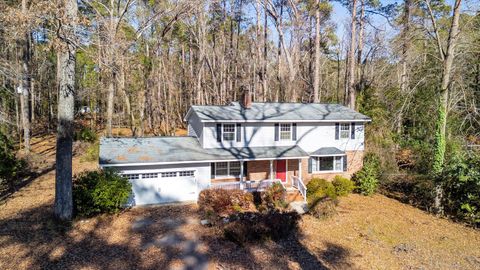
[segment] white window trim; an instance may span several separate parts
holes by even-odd
[[[292,123],[279,123],[279,140],[282,141],[291,141],[293,136],[293,132]],[[289,138],[287,139],[282,139],[282,135],[281,137],[282,131],[282,125],[287,126],[289,126],[290,134]]]
[[[341,166],[340,170],[335,170],[335,167],[334,170],[321,170],[323,171],[317,170],[313,170],[313,167],[312,170],[312,174],[321,174],[336,173],[343,172],[344,161],[343,161],[346,155],[323,155],[321,156],[311,156],[316,159],[317,159],[316,164],[317,165],[315,169],[317,169],[319,168],[318,164],[319,164],[318,158],[325,157],[332,157],[334,158],[333,163],[334,168],[335,166],[335,158],[337,157],[341,157]]]
[[[242,167],[240,163],[240,171],[238,175],[234,175],[230,174],[230,166],[232,162],[242,162],[240,161],[227,161],[227,175],[217,175],[217,164],[218,162],[215,163],[215,175],[214,179],[234,178],[239,178],[241,176],[242,172],[241,173]]]
[[[342,140],[347,140],[351,138],[351,123],[340,123],[339,128],[339,139]],[[346,137],[342,137],[342,130],[342,126],[348,126],[348,129],[347,136]],[[347,131],[347,130],[343,130],[343,131]]]
[[[236,123],[222,123],[222,129],[221,136],[222,142],[236,142],[237,136],[237,127]],[[232,125],[234,126],[233,135],[233,139],[231,140],[225,140],[224,137],[225,132],[224,129],[224,125]],[[227,132],[230,133],[232,132]]]

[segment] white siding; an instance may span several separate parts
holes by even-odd
[[[308,152],[312,152],[322,147],[335,147],[343,151],[364,150],[364,127],[363,123],[356,123],[355,127],[356,131],[355,135],[355,139],[343,139],[335,140],[335,123],[327,123],[323,122],[313,123],[297,123],[297,141],[290,140],[286,141],[281,140],[277,141],[274,140],[275,128],[273,123],[242,123],[242,142],[233,141],[227,142],[217,142],[216,135],[216,123],[205,123],[203,131],[204,148],[252,147],[273,146],[286,146],[298,144],[303,149]]]
[[[203,133],[204,127],[203,129],[203,124],[198,117],[195,112],[192,112],[187,120],[188,122],[188,135],[197,137],[201,145],[203,146]]]

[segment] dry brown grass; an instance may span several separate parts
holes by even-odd
[[[164,269],[183,264],[177,248],[162,248],[148,245],[153,239],[173,233],[184,239],[198,239],[199,245],[195,252],[204,254],[210,259],[210,269],[480,269],[480,232],[444,219],[439,219],[413,207],[379,195],[368,197],[353,195],[341,199],[337,215],[327,220],[318,220],[309,216],[303,216],[298,233],[280,242],[269,241],[241,248],[223,239],[222,232],[214,228],[203,227],[198,224],[198,210],[195,205],[171,206],[132,209],[119,214],[75,221],[69,226],[59,225],[52,220],[52,207],[54,195],[54,170],[49,170],[9,198],[0,207],[0,269]],[[34,151],[45,157],[42,166],[49,166],[55,156],[51,146],[54,141],[54,136],[34,140]],[[88,169],[96,168],[96,164],[85,162],[81,163],[76,155],[73,165],[75,173]],[[131,228],[134,221],[146,217],[154,222],[148,227],[138,230]],[[174,225],[167,225],[166,220],[175,220]]]

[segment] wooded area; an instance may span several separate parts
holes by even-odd
[[[371,117],[373,121],[367,128],[367,150],[381,157],[384,178],[405,173],[409,175],[441,175],[446,164],[460,153],[474,151],[480,146],[480,3],[475,0],[405,0],[395,4],[387,4],[378,0],[340,0],[334,3],[343,5],[349,11],[350,21],[341,21],[333,15],[333,1],[315,0],[195,0],[156,1],[136,0],[90,0],[74,1],[10,0],[0,3],[0,130],[28,154],[31,136],[43,132],[58,131],[57,158],[66,164],[57,165],[57,190],[64,188],[68,194],[71,171],[71,154],[74,120],[97,130],[105,129],[107,136],[112,136],[112,127],[128,127],[134,136],[155,135],[173,135],[178,128],[184,128],[183,116],[192,104],[224,104],[237,100],[244,91],[250,90],[255,101],[342,103]],[[441,181],[436,181],[435,208],[441,214],[444,189]],[[60,185],[62,179],[67,179],[65,186]],[[336,35],[343,28],[344,36]]]

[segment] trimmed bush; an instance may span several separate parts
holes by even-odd
[[[241,190],[210,189],[207,189],[200,192],[198,202],[199,208],[207,215],[228,216],[234,213],[249,210],[253,205],[253,196],[251,193],[247,193]]]
[[[351,193],[355,188],[355,183],[349,179],[341,176],[337,175],[332,182],[333,186],[335,187],[335,191],[337,196],[345,196]]]
[[[73,196],[75,211],[78,216],[91,216],[102,213],[115,213],[122,209],[127,204],[131,191],[131,184],[126,178],[120,175],[116,171],[109,169],[105,169],[103,170],[89,171],[80,174],[74,177],[73,188]]]
[[[310,204],[309,211],[310,214],[315,217],[321,219],[325,219],[337,214],[336,207],[338,205],[338,201],[334,199],[327,197],[323,197],[314,202]]]
[[[223,230],[225,238],[242,246],[249,242],[259,242],[267,239],[278,240],[287,237],[298,230],[298,223],[300,216],[295,212],[284,212],[275,210],[263,213],[251,212],[241,213],[230,218],[233,221],[224,226]]]
[[[380,173],[380,162],[377,156],[369,152],[364,158],[364,164],[361,170],[354,174],[352,179],[355,183],[357,192],[364,195],[371,195],[377,191],[379,180],[378,180]]]
[[[315,200],[319,198],[327,197],[327,196],[334,199],[336,198],[336,193],[334,185],[330,182],[324,179],[316,178],[314,178],[310,180],[310,182],[306,185],[307,189],[307,198],[311,201]]]
[[[75,140],[80,141],[91,142],[91,143],[95,142],[98,138],[98,137],[95,131],[87,127],[83,127],[81,130],[75,133]]]

